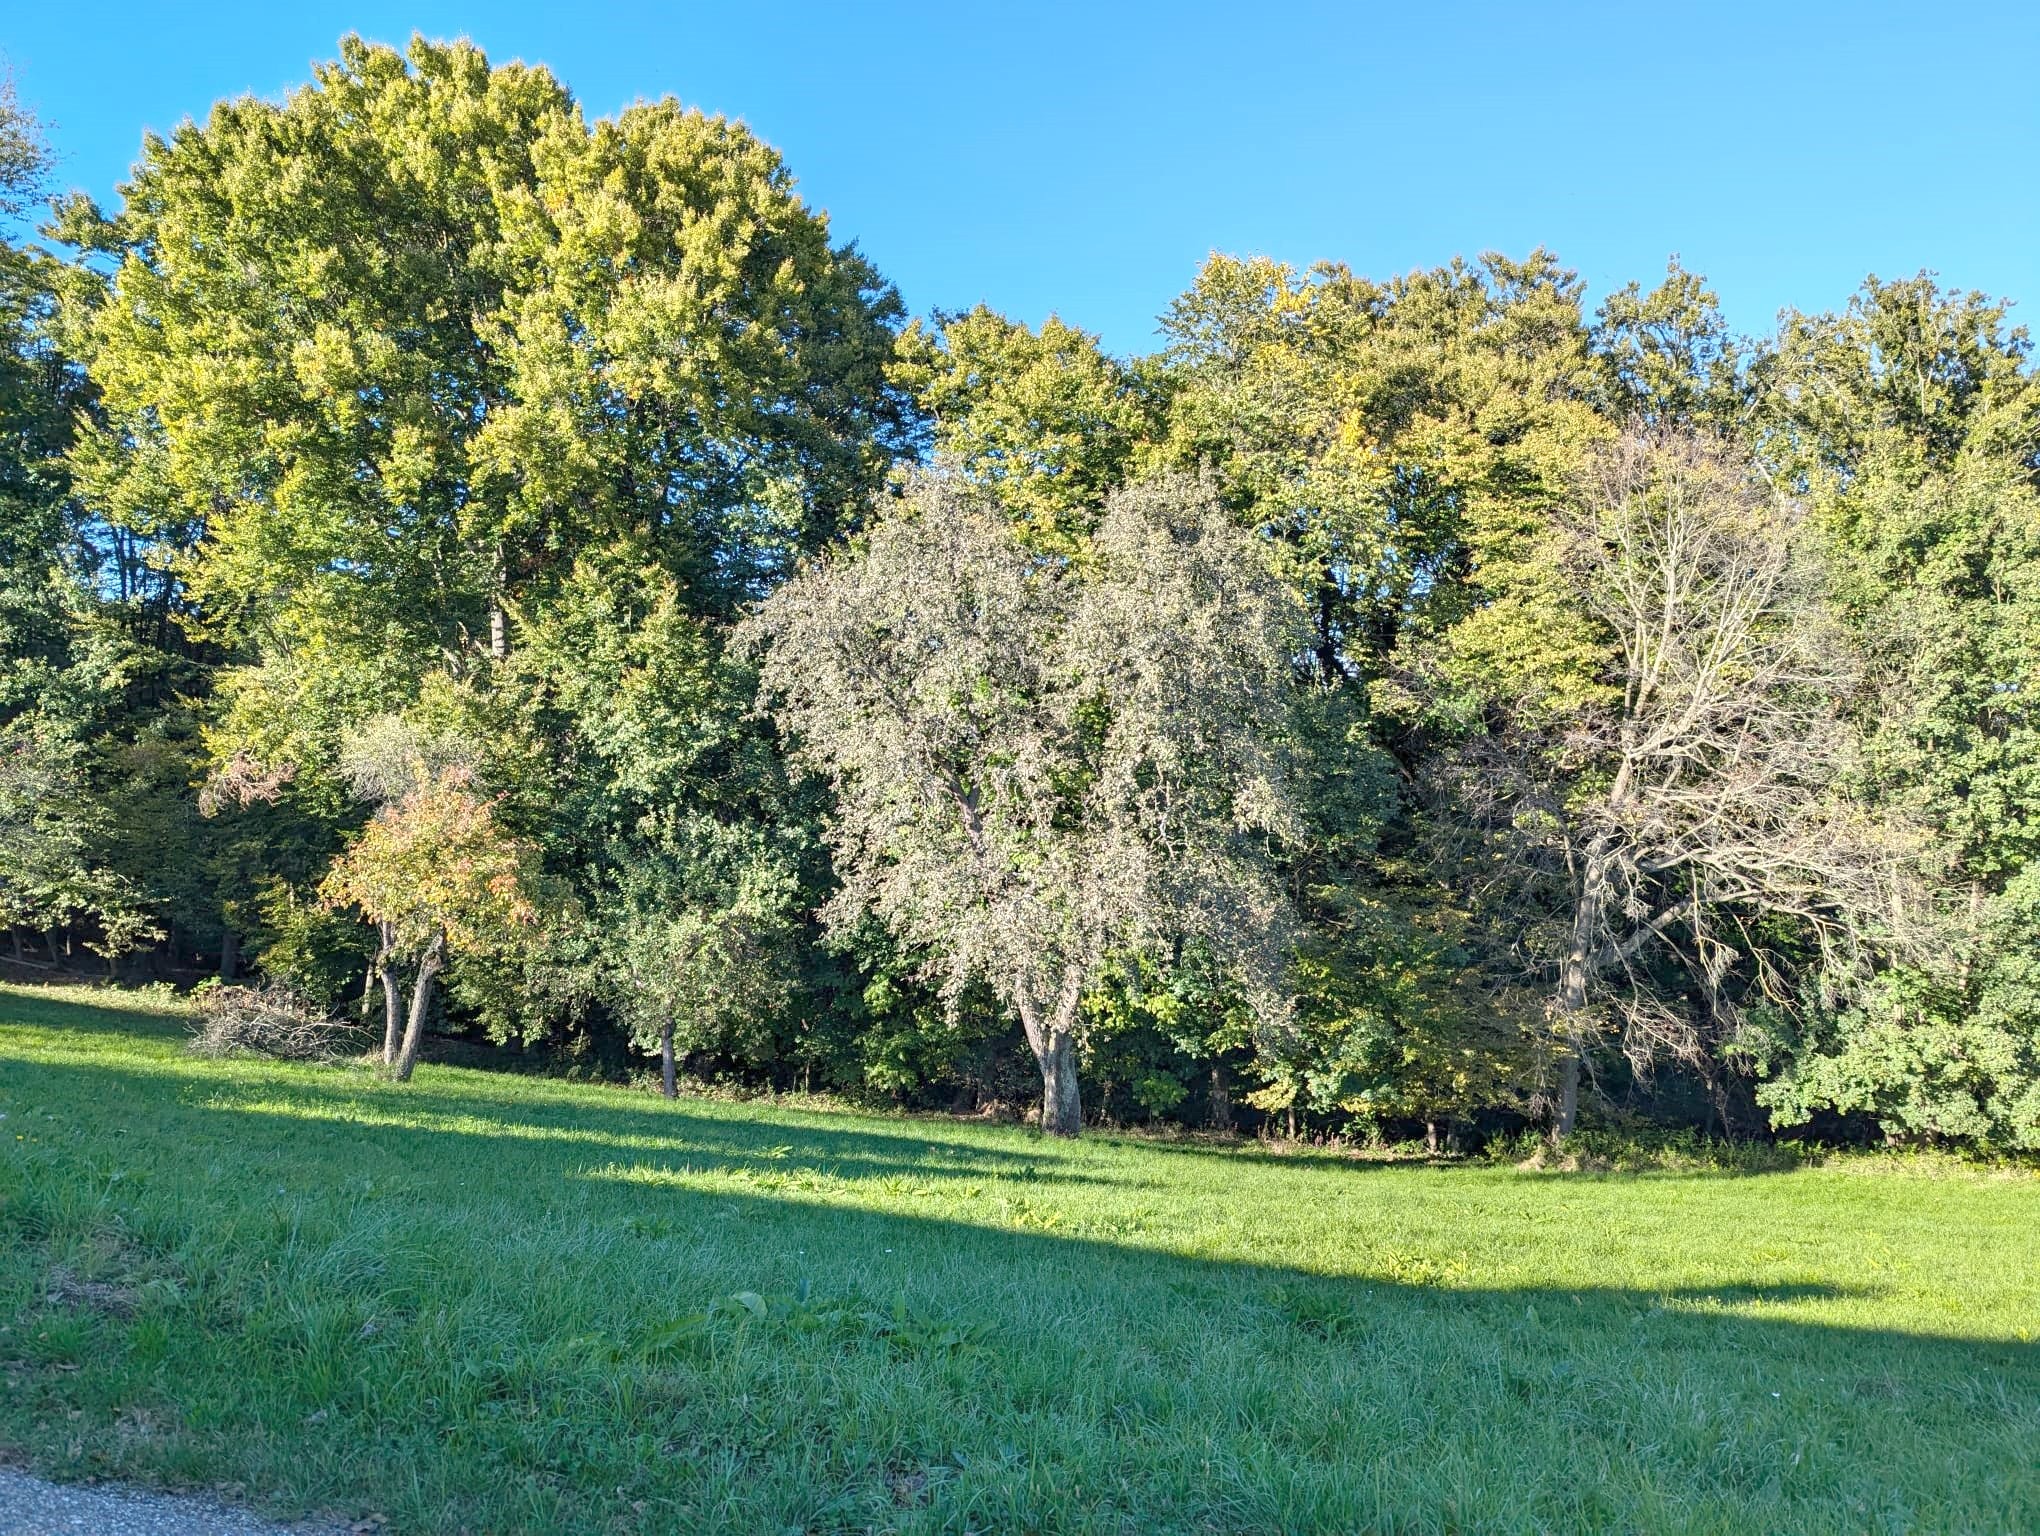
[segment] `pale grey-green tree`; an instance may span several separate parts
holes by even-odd
[[[922,476],[858,549],[812,565],[767,601],[753,628],[763,646],[762,687],[804,763],[830,780],[838,798],[829,828],[842,887],[829,914],[840,925],[872,912],[918,953],[950,997],[981,981],[1017,1016],[1043,1075],[1043,1128],[1072,1136],[1082,1124],[1076,1057],[1085,996],[1109,958],[1195,939],[1221,959],[1246,994],[1277,1010],[1288,924],[1269,855],[1291,819],[1278,755],[1300,616],[1253,546],[1198,482],[1177,477],[1142,483],[1108,499],[1082,562],[1030,550],[1005,516],[946,472]]]

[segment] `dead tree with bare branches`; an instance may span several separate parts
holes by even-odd
[[[1467,727],[1433,761],[1442,825],[1457,827],[1459,867],[1478,883],[1483,907],[1514,931],[1505,950],[1546,978],[1559,1081],[1548,1108],[1557,1135],[1574,1127],[1582,1068],[1597,1040],[1613,1032],[1640,1069],[1667,1055],[1701,1066],[1707,1049],[1699,1019],[1733,1019],[1739,997],[1790,998],[1795,960],[1819,959],[1824,977],[1854,975],[1893,945],[1917,942],[1919,904],[1909,838],[1853,803],[1847,791],[1856,741],[1848,719],[1858,671],[1845,633],[1831,616],[1797,506],[1719,445],[1696,436],[1633,432],[1589,455],[1571,496],[1544,531],[1540,569],[1590,637],[1577,688],[1489,687]],[[1431,659],[1434,693],[1453,672],[1449,640]],[[1533,649],[1540,637],[1526,624],[1519,644]]]

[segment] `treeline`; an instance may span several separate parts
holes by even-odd
[[[2040,732],[2040,389],[2005,305],[1919,279],[1868,282],[1845,306],[1742,339],[1681,267],[1587,309],[1579,280],[1547,253],[1464,261],[1387,280],[1215,255],[1163,318],[1160,351],[1125,361],[1053,318],[1036,331],[983,309],[913,323],[879,271],[800,200],[779,157],[740,126],[657,101],[592,122],[549,74],[421,40],[403,54],[353,41],[285,102],[234,101],[144,148],[117,210],[48,195],[48,149],[10,96],[0,112],[0,557],[0,905],[17,965],[262,976],[376,1021],[400,1077],[434,1028],[605,1063],[964,1109],[1039,1103],[1050,1130],[1099,1119],[1436,1137],[1577,1120],[2040,1148]]]

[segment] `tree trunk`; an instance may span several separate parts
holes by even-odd
[[[661,1047],[662,1093],[667,1100],[674,1100],[677,1096],[676,1066],[674,1048],[674,1023],[669,1017],[662,1026],[660,1043]]]
[[[414,1069],[429,1008],[433,983],[444,962],[445,939],[443,934],[434,938],[421,960],[415,981],[408,1020],[399,1055],[395,1064],[394,1077],[399,1083],[408,1081]]]
[[[1722,1139],[1732,1144],[1736,1138],[1732,1121],[1727,1080],[1709,1066],[1706,1076],[1711,1103],[1711,1114],[1719,1120]]]
[[[1560,1087],[1557,1108],[1552,1128],[1552,1141],[1556,1143],[1572,1133],[1576,1122],[1581,1068],[1580,1056],[1575,1049],[1567,1052],[1560,1065]]]
[[[1209,1120],[1212,1130],[1221,1133],[1230,1133],[1233,1129],[1233,1118],[1228,1079],[1222,1062],[1214,1062],[1210,1074]]]
[[[1053,1012],[1044,1018],[1025,975],[1016,978],[1010,1000],[1019,1014],[1025,1037],[1035,1054],[1043,1076],[1042,1129],[1049,1134],[1074,1137],[1080,1133],[1081,1119],[1074,1027],[1081,999],[1084,968],[1075,962],[1066,964]]]
[[[239,937],[237,931],[226,929],[222,932],[219,970],[220,980],[224,983],[233,983],[238,969],[239,949]]]
[[[14,960],[21,963],[25,958],[25,953],[20,928],[10,927],[10,935]]]
[[[382,1053],[383,1064],[387,1066],[394,1065],[397,1056],[402,1009],[398,981],[386,962],[377,971],[384,992],[385,1032]]]
[[[1438,1125],[1435,1120],[1426,1120],[1425,1127],[1427,1154],[1435,1157],[1439,1151],[1439,1140]]]
[[[399,983],[391,968],[394,961],[394,930],[390,924],[378,924],[379,949],[370,966],[365,987],[362,1012],[365,1023],[370,989],[380,979],[384,995],[385,1029],[382,1056],[384,1066],[394,1065],[398,1051],[401,1007]]]
[[[500,663],[508,658],[507,619],[504,602],[504,590],[507,579],[504,552],[499,544],[496,553],[492,589],[489,602],[490,652],[492,659]]]
[[[1081,1131],[1081,1107],[1074,1035],[1068,1030],[1056,1030],[1051,1033],[1046,1050],[1038,1054],[1043,1080],[1042,1130],[1051,1135],[1074,1137]]]
[[[1586,1044],[1586,1015],[1588,968],[1599,928],[1607,878],[1604,841],[1597,838],[1587,854],[1576,904],[1572,941],[1562,964],[1555,1013],[1563,1038],[1559,1097],[1552,1128],[1554,1143],[1571,1133],[1576,1122],[1582,1054]]]

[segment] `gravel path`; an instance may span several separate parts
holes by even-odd
[[[280,1526],[206,1498],[165,1494],[130,1488],[55,1484],[0,1466],[0,1536],[309,1536],[316,1530],[330,1531],[346,1527]]]

